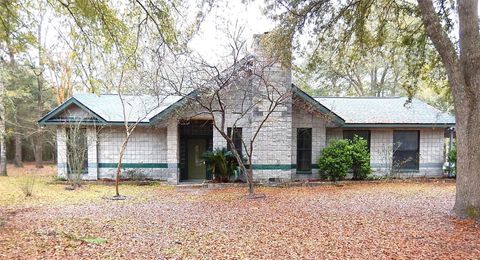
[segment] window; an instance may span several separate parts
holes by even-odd
[[[344,139],[353,140],[355,135],[362,138],[367,141],[368,151],[370,151],[370,130],[344,130],[343,133],[343,137]]]
[[[311,168],[312,156],[312,128],[297,128],[297,161],[296,165],[297,169],[297,173],[311,173],[312,167]]]
[[[419,139],[420,135],[419,131],[405,130],[399,130],[393,132],[393,165],[396,169],[407,170],[419,170]]]
[[[227,128],[227,134],[230,138],[231,137],[236,149],[240,156],[242,156],[242,146],[243,148],[242,139],[242,128],[229,128],[231,127]],[[231,151],[231,147],[230,143],[227,142],[227,148],[230,152]],[[233,134],[232,136],[232,129],[234,129]]]

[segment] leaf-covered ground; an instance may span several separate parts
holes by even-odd
[[[19,174],[12,177],[0,177],[0,258],[97,258],[101,259],[134,258],[255,258],[384,259],[480,259],[480,226],[474,222],[457,220],[450,216],[449,212],[453,205],[455,188],[453,183],[434,182],[380,183],[363,183],[341,186],[286,188],[260,188],[256,191],[266,194],[266,199],[248,200],[243,197],[245,190],[241,188],[214,190],[186,188],[174,188],[160,185],[148,186],[121,185],[121,191],[129,198],[124,201],[110,201],[102,197],[113,195],[113,186],[95,185],[91,184],[76,191],[65,190],[63,185],[49,184],[50,176],[39,177],[32,198],[24,198],[17,183],[25,176]]]

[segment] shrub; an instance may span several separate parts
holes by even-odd
[[[347,140],[335,140],[322,150],[322,155],[318,158],[318,163],[320,170],[321,177],[329,179],[335,181],[343,179],[347,174],[348,170],[350,170],[352,165],[352,159],[350,155],[350,142]]]
[[[448,171],[449,175],[449,176],[453,176],[456,174],[457,156],[457,151],[455,146],[453,146],[451,150],[448,152],[447,157],[447,161],[449,164],[449,165],[446,170]]]
[[[236,159],[232,152],[228,151],[225,147],[220,149],[218,148],[213,151],[207,151],[202,157],[206,165],[212,172],[214,176],[216,181],[223,182],[228,182],[229,177],[233,175],[238,166],[237,160]]]
[[[35,176],[31,175],[28,176],[27,176],[22,180],[21,181],[20,188],[25,197],[30,197],[33,195],[33,191],[35,184]]]
[[[353,140],[347,140],[343,139],[334,141],[324,148],[321,155],[318,160],[318,163],[320,170],[321,177],[335,181],[344,179],[350,169],[353,173],[353,179],[357,180],[366,179],[371,172],[370,161],[370,156],[368,150],[367,141],[357,136],[355,136]]]
[[[63,182],[67,181],[67,178],[63,176],[54,176],[54,181],[58,181]]]
[[[143,181],[147,179],[147,175],[145,174],[143,170],[139,169],[129,169],[125,171],[124,171],[122,175],[122,179],[125,179],[133,181]]]
[[[352,160],[352,164],[353,180],[362,180],[366,178],[371,173],[370,160],[370,155],[368,149],[368,144],[366,140],[357,136],[350,142],[350,153]]]

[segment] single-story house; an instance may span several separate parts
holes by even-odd
[[[291,102],[278,108],[259,133],[255,146],[252,165],[254,179],[258,181],[274,179],[290,180],[318,178],[318,166],[316,162],[323,148],[332,140],[340,138],[351,138],[355,135],[365,138],[369,146],[372,168],[375,175],[386,175],[394,171],[402,176],[415,176],[438,177],[443,175],[442,167],[445,160],[445,133],[455,125],[455,118],[415,98],[408,103],[406,97],[312,97],[291,83],[291,70],[278,64],[276,73],[278,82],[291,91]],[[140,172],[150,178],[176,182],[209,179],[205,165],[200,161],[203,152],[216,148],[228,147],[226,141],[212,125],[211,117],[184,117],[178,111],[187,103],[185,96],[156,97],[141,95],[123,95],[125,115],[130,123],[139,122],[127,145],[122,167],[125,171]],[[120,148],[124,138],[124,112],[120,96],[112,94],[76,94],[40,119],[38,124],[57,127],[58,176],[66,177],[68,172],[67,161],[68,147],[65,142],[68,137],[67,124],[80,124],[85,131],[85,139],[88,149],[84,164],[85,172],[82,179],[91,180],[114,178]],[[262,115],[262,109],[253,109],[249,120],[240,121],[236,126],[237,138],[248,138],[256,116]],[[231,120],[226,120],[226,127],[230,127]]]

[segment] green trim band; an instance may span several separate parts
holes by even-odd
[[[253,164],[253,169],[256,170],[291,170],[294,165],[290,164]]]
[[[296,169],[296,164],[254,164],[253,167],[254,170],[289,170]],[[146,168],[153,169],[157,168],[160,169],[164,169],[169,168],[167,163],[122,163],[122,168]],[[100,168],[117,168],[117,163],[98,163],[97,167]],[[318,169],[318,165],[316,164],[312,164],[312,169]],[[89,167],[93,167],[93,165],[89,165]]]
[[[319,165],[317,164],[311,164],[311,169],[319,169]],[[291,167],[291,169],[296,169],[297,167],[297,165],[296,164],[292,164]]]
[[[168,168],[168,164],[166,163],[122,163],[121,168],[151,168],[149,169],[158,168],[164,169]],[[117,163],[98,163],[98,168],[117,168]]]

